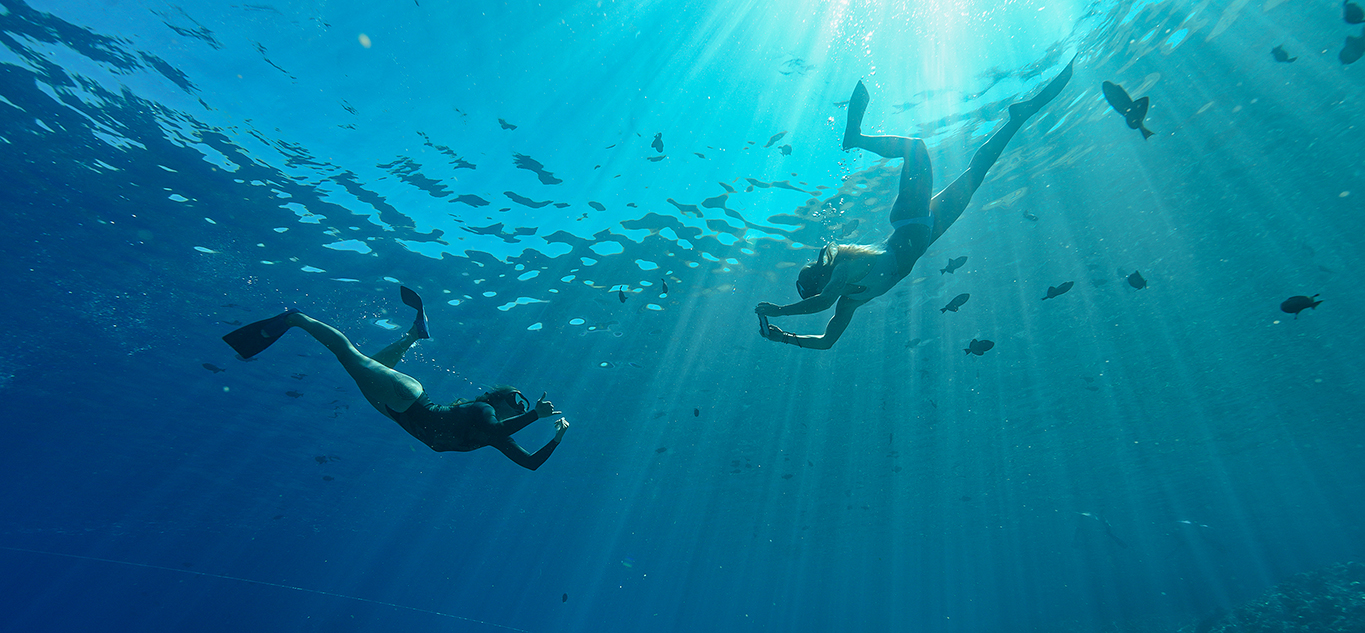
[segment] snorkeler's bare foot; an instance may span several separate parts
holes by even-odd
[[[848,104],[848,116],[845,135],[843,142],[843,149],[847,150],[856,147],[861,136],[861,123],[867,106],[870,100],[870,95],[861,80],[856,85]]]
[[[1011,120],[1023,120],[1035,114],[1045,105],[1055,98],[1067,84],[1073,75],[1074,57],[1059,75],[1055,78],[1037,95],[1030,100],[1014,104],[1009,107],[1009,112]]]

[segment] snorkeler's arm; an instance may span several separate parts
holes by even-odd
[[[760,303],[756,309],[757,314],[767,316],[783,316],[811,314],[823,311],[834,305],[844,292],[847,284],[847,270],[842,266],[838,266],[832,273],[829,281],[819,294],[786,306],[779,306],[769,303]]]
[[[769,326],[769,339],[805,348],[825,350],[830,349],[841,336],[849,324],[856,309],[866,302],[852,299],[845,297],[839,302],[834,315],[827,324],[826,330],[823,335],[799,335],[782,331],[775,326]]]
[[[502,436],[495,439],[490,444],[520,466],[534,471],[542,465],[554,451],[560,443],[568,425],[567,421],[562,418],[556,422],[556,434],[549,442],[534,454],[529,454],[509,436]]]

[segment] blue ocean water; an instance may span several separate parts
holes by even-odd
[[[1174,631],[1253,599],[1286,577],[1363,556],[1362,304],[1355,265],[1365,241],[1361,67],[1340,57],[1359,33],[1334,1],[1003,2],[503,2],[84,3],[0,0],[0,214],[5,226],[0,344],[0,630],[897,631]],[[757,337],[754,304],[796,302],[795,273],[824,243],[884,240],[900,162],[840,148],[850,90],[861,77],[873,95],[863,130],[925,138],[938,188],[955,178],[1017,100],[1034,93],[1075,58],[1071,84],[1013,139],[964,214],[898,287],[863,307],[832,351],[803,350]],[[548,395],[573,426],[541,469],[524,471],[495,450],[436,454],[371,409],[334,358],[301,331],[247,363],[218,337],[291,305],[338,327],[369,353],[395,340],[413,316],[397,299],[400,283],[424,295],[433,333],[399,364],[439,402],[474,396],[498,383]],[[1104,101],[1104,80],[1150,99],[1147,141]],[[819,333],[829,313],[774,321],[799,333]],[[553,434],[545,421],[516,436],[532,452]],[[1324,300],[1295,318],[1279,305],[1296,294]],[[972,338],[996,343],[984,356],[963,354]],[[957,313],[940,310],[961,292],[971,298]],[[1039,300],[1067,280],[1069,293]]]

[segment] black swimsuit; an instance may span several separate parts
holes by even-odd
[[[387,414],[414,437],[437,452],[454,451],[465,452],[488,446],[487,435],[481,428],[486,424],[486,414],[478,405],[484,403],[473,402],[454,405],[435,405],[424,392],[405,412],[397,412],[386,405]]]

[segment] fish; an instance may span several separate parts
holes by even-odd
[[[783,131],[773,135],[764,146],[766,148],[770,147],[777,141],[784,137],[787,133],[787,131]]]
[[[667,451],[667,447],[660,447],[655,450],[656,455],[657,454],[661,454]]]
[[[1142,131],[1144,140],[1155,134],[1143,126],[1143,121],[1147,113],[1150,103],[1148,97],[1143,97],[1135,101],[1131,99],[1127,92],[1116,84],[1106,81],[1101,86],[1106,99],[1113,108],[1125,117],[1128,127]]]
[[[600,212],[606,210],[605,206],[599,202],[593,201],[589,201],[588,206]]]
[[[662,288],[661,294],[667,294],[669,291],[668,285],[666,279],[661,278]]]
[[[651,157],[646,157],[646,160],[653,162],[659,162],[665,159],[667,156],[653,156]]]
[[[1348,0],[1343,0],[1343,20],[1349,24],[1360,24],[1365,21],[1365,11],[1358,5]]]
[[[1049,286],[1046,296],[1041,299],[1044,300],[1057,297],[1067,292],[1073,287],[1074,283],[1073,281],[1067,281],[1056,287]]]
[[[789,480],[795,476],[792,474],[783,474],[781,478],[785,480]]]
[[[957,258],[953,258],[948,261],[947,267],[940,270],[941,274],[948,273],[952,273],[957,269],[964,265],[967,260],[967,256],[962,256]]]
[[[963,349],[968,355],[973,354],[980,356],[994,347],[994,341],[972,339],[968,348]]]
[[[515,130],[519,126],[506,122],[503,118],[498,118],[498,121],[502,129],[509,130]]]
[[[215,374],[222,372],[227,370],[217,367],[209,363],[203,363],[201,366],[205,369],[210,371]]]
[[[220,323],[233,326],[239,326],[243,324],[238,320],[234,320],[232,321],[220,321]]]
[[[1147,281],[1142,276],[1139,271],[1135,271],[1126,278],[1128,282],[1133,288],[1141,290],[1147,286]]]
[[[970,296],[968,293],[963,293],[958,295],[948,303],[945,307],[941,308],[941,313],[945,313],[949,311],[957,312],[960,307],[967,302]],[[919,342],[917,338],[915,342]]]
[[[1278,45],[1272,49],[1271,53],[1275,61],[1283,63],[1291,63],[1297,60],[1297,56],[1291,58],[1281,45]]]
[[[285,396],[286,395],[292,398],[299,398],[304,394],[300,392],[291,390],[291,391],[286,392]]]
[[[562,602],[567,602],[568,597],[567,593],[564,593],[562,596]]]
[[[618,290],[618,297],[621,303],[622,303],[626,302],[627,298],[624,292],[624,290]]]
[[[1307,309],[1315,309],[1323,300],[1313,300],[1319,295],[1315,294],[1311,296],[1294,296],[1287,299],[1281,303],[1281,310],[1286,313],[1291,313],[1295,315],[1295,320],[1302,310]]]
[[[334,481],[335,478],[329,475],[325,475],[321,478],[325,481]]]
[[[655,149],[659,153],[663,153],[664,149],[662,138],[662,132],[656,134],[650,146]]]
[[[1038,216],[1030,212],[1026,211],[1022,214],[1024,218],[1034,222],[1038,221]]]
[[[1365,53],[1365,36],[1359,37],[1355,37],[1347,36],[1345,44],[1339,54],[1339,58],[1343,65],[1347,65],[1359,60]]]
[[[791,155],[792,151],[792,146],[789,144],[785,144],[781,146],[780,145],[779,149],[782,155]]]
[[[700,416],[700,412],[699,408],[694,408],[694,417],[698,417]]]

